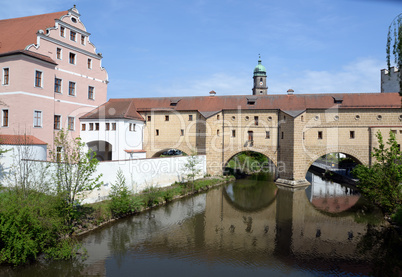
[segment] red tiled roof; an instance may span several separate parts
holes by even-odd
[[[24,50],[28,45],[32,44],[36,44],[37,40],[37,34],[38,30],[43,30],[44,32],[47,28],[55,26],[55,19],[60,19],[64,15],[68,14],[68,11],[63,11],[59,12],[45,14],[25,17],[0,20],[0,53],[10,52],[16,50]]]
[[[10,56],[15,55],[20,55],[18,54],[25,55],[26,55],[37,59],[51,63],[55,65],[57,65],[57,64],[54,60],[47,56],[37,53],[26,50],[18,50],[9,52],[4,53],[0,53],[0,57]]]
[[[255,110],[264,109],[281,110],[295,116],[305,110],[310,109],[322,109],[337,108],[341,109],[356,108],[390,108],[401,109],[401,96],[397,93],[362,93],[350,94],[346,93],[344,94],[313,94],[277,95],[257,96],[253,105],[247,104],[251,95],[243,96],[215,96],[193,97],[138,98],[124,99],[110,99],[107,103],[85,115],[81,118],[133,118],[143,120],[139,112],[143,112],[155,110],[198,111],[203,114],[214,114],[218,111],[223,110],[234,110],[238,109],[247,110]],[[338,104],[334,103],[336,99],[342,99],[342,103]],[[172,101],[178,103],[175,105],[171,105]]]
[[[47,145],[47,143],[46,143],[32,135],[0,135],[0,144],[3,145]]]

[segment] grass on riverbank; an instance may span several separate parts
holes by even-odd
[[[41,257],[52,259],[70,259],[75,257],[79,251],[79,245],[73,237],[93,229],[111,220],[140,212],[148,208],[168,202],[181,197],[199,192],[232,179],[232,177],[218,177],[198,180],[193,183],[176,183],[169,187],[163,188],[150,187],[142,193],[133,195],[128,192],[121,197],[93,204],[77,205],[73,207],[73,211],[66,212],[66,208],[63,200],[60,196],[49,195],[32,190],[28,191],[22,191],[16,188],[0,188],[0,264],[19,266],[37,260]]]
[[[74,228],[74,234],[79,235],[97,227],[98,226],[106,222],[140,212],[146,209],[166,203],[178,198],[208,190],[211,187],[234,179],[233,175],[226,177],[217,177],[195,180],[193,185],[191,182],[178,183],[177,182],[168,187],[158,188],[152,186],[148,188],[141,193],[137,194],[129,194],[123,193],[121,197],[92,204],[86,204],[81,207],[85,212],[81,214],[81,218]]]

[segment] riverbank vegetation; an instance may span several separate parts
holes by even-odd
[[[384,214],[397,222],[397,224],[402,226],[402,184],[402,154],[400,149],[400,145],[396,142],[395,134],[391,131],[387,142],[385,144],[381,132],[377,132],[376,136],[378,140],[379,148],[374,148],[372,156],[376,159],[371,167],[359,165],[353,170],[352,174],[359,179],[358,187],[364,196],[371,202],[380,208]]]
[[[132,194],[127,188],[124,177],[120,171],[112,188],[110,199],[99,203],[79,205],[75,204],[66,208],[66,200],[62,194],[46,194],[33,189],[22,191],[18,187],[2,188],[0,195],[0,264],[19,265],[34,261],[40,258],[51,259],[69,259],[76,258],[78,253],[82,252],[75,236],[79,235],[119,218],[137,213],[152,207],[163,204],[172,200],[206,190],[213,186],[218,185],[229,180],[234,177],[219,177],[199,179],[192,182],[177,183],[165,188],[158,188],[151,186],[139,194]]]

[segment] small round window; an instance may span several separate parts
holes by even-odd
[[[235,120],[235,116],[232,116],[232,120]]]
[[[400,116],[398,117],[401,122],[402,120],[402,115],[398,115]]]
[[[249,120],[249,116],[246,116],[245,119],[247,122]]]
[[[355,120],[360,120],[360,115],[356,115],[355,118]]]
[[[338,121],[339,120],[339,116],[337,115],[335,115],[334,118],[335,121]]]
[[[72,17],[71,20],[73,23],[77,23],[77,19],[74,17]]]
[[[272,121],[272,117],[270,115],[268,118],[268,121]]]
[[[377,115],[377,120],[382,120],[382,115]]]
[[[314,118],[314,120],[317,120],[315,121],[319,120],[319,116],[317,114]]]

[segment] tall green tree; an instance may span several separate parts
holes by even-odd
[[[389,27],[387,38],[386,52],[387,56],[386,55],[388,69],[391,75],[391,65],[393,62],[399,70],[398,74],[399,76],[399,85],[400,89],[399,93],[401,94],[402,84],[402,13],[393,19]],[[391,48],[392,52],[393,60],[391,57]]]
[[[358,186],[365,197],[370,201],[378,206],[386,214],[391,214],[401,205],[402,197],[402,188],[401,184],[402,180],[402,154],[400,150],[400,145],[397,143],[394,132],[390,131],[388,140],[385,144],[380,130],[376,135],[379,144],[379,148],[374,148],[372,156],[375,158],[374,164],[370,167],[362,165],[356,166],[352,173],[356,177],[359,179]]]

